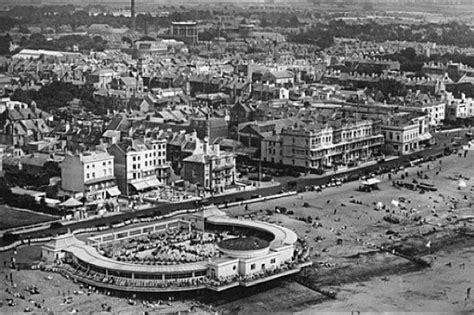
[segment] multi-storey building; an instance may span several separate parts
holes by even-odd
[[[166,184],[167,179],[169,175],[169,164],[166,159],[166,139],[146,139],[142,140],[126,139],[118,143],[113,144],[107,151],[115,157],[115,172],[118,186],[121,192],[126,195],[130,195],[138,193],[148,189],[152,189],[158,186]]]
[[[0,102],[0,143],[12,145],[25,146],[32,141],[37,141],[41,140],[51,132],[51,130],[47,123],[53,120],[53,116],[45,111],[39,109],[33,101],[31,105],[16,101],[12,101],[8,98],[4,98],[4,102]]]
[[[474,102],[473,98],[467,98],[463,93],[460,99],[454,98],[451,93],[446,93],[446,98],[447,102],[446,109],[446,119],[451,120],[455,120],[458,118],[464,119],[462,118],[474,117]]]
[[[171,27],[171,35],[176,38],[181,40],[187,43],[194,44],[198,43],[198,35],[197,22],[193,21],[183,21],[179,22],[172,22]]]
[[[61,188],[64,194],[77,199],[85,197],[88,200],[99,200],[120,195],[120,191],[118,190],[115,182],[114,169],[114,157],[106,152],[95,151],[93,152],[87,152],[75,155],[67,154],[60,165],[61,171]]]
[[[410,95],[405,98],[405,104],[402,106],[400,106],[400,110],[411,112],[426,113],[428,114],[428,122],[430,126],[436,126],[441,125],[446,116],[446,101],[441,99],[435,99],[428,95],[424,94]]]
[[[402,116],[390,117],[383,122],[381,126],[382,133],[385,139],[385,144],[387,148],[391,149],[396,153],[401,155],[408,154],[421,150],[426,143],[430,141],[432,137],[428,130],[428,124],[429,116],[426,114],[411,114],[407,116]]]
[[[191,133],[187,133],[183,130],[172,134],[167,143],[167,155],[174,171],[178,174],[181,172],[183,164],[183,160],[196,152],[202,152],[203,148],[203,141],[198,138],[196,130]]]
[[[374,153],[380,149],[383,143],[383,136],[379,134],[374,134],[374,123],[370,120],[338,120],[323,125],[315,124],[302,124],[282,129],[279,135],[276,134],[263,140],[261,146],[261,157],[263,161],[286,165],[295,166],[308,169],[315,169],[323,167],[330,167],[339,164],[346,164],[352,161],[366,160],[372,157]]]
[[[235,184],[236,175],[235,166],[235,155],[231,152],[222,152],[219,145],[209,145],[206,138],[202,152],[197,152],[183,160],[183,178],[190,182],[201,186],[205,189],[212,192],[221,192],[228,187]]]

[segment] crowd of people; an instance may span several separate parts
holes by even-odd
[[[197,198],[196,196],[186,191],[177,190],[171,187],[164,187],[162,188],[158,187],[151,192],[147,192],[142,194],[142,198],[146,200],[162,201],[173,202],[178,202],[186,200],[189,200]]]
[[[135,279],[108,275],[89,270],[79,265],[72,263],[65,264],[60,268],[56,268],[53,270],[62,274],[68,277],[71,275],[78,278],[90,280],[96,282],[98,285],[101,284],[120,287],[155,288],[182,287],[198,287],[206,284],[208,279],[206,276],[183,279]]]
[[[210,258],[216,257],[219,253],[215,244],[224,238],[224,234],[217,234],[201,233],[196,231],[182,230],[175,229],[164,232],[150,234],[148,235],[112,243],[101,245],[100,253],[107,257],[130,263],[158,265],[169,265],[204,261]]]

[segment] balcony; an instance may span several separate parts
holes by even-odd
[[[234,168],[234,164],[223,164],[225,165],[220,165],[213,168],[212,171],[213,172],[217,172],[229,169],[233,169]]]

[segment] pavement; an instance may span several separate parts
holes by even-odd
[[[59,227],[33,231],[21,234],[22,239],[35,238],[66,233],[69,228],[72,231],[78,229],[101,225],[108,225],[121,222],[135,218],[165,215],[175,211],[187,209],[193,209],[201,205],[193,201],[187,201],[185,202],[159,205],[146,209],[125,213],[121,213],[113,216],[97,218],[68,224],[67,227]],[[374,164],[364,165],[330,174],[325,174],[318,177],[313,176],[294,178],[290,180],[296,182],[296,186],[291,189],[298,190],[303,190],[306,186],[327,184],[334,176],[347,175],[356,175],[359,177],[373,172],[381,168],[390,169],[408,163],[413,157],[429,157],[443,152],[444,146],[448,144],[450,140],[449,135],[441,134],[436,134],[438,145],[431,147],[427,149],[397,158]],[[277,194],[287,189],[287,185],[291,178],[276,178],[281,184],[252,190],[237,192],[230,195],[219,195],[208,198],[208,203],[221,204],[251,198],[256,195],[267,196]]]

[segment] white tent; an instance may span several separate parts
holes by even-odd
[[[68,208],[71,208],[83,206],[83,204],[79,201],[74,198],[71,198],[60,204],[60,206]]]
[[[375,178],[370,178],[362,182],[363,185],[366,185],[370,186],[375,185],[380,183],[380,180],[379,180]]]

